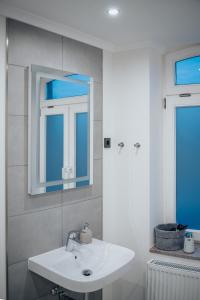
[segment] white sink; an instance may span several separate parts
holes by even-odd
[[[63,247],[28,259],[28,269],[62,287],[77,292],[86,293],[98,290],[118,279],[129,269],[130,265],[134,258],[135,254],[132,250],[96,239],[95,238],[91,244],[81,245],[76,243],[76,247],[73,252],[69,252]],[[92,273],[88,276],[83,275],[83,270],[90,270]]]

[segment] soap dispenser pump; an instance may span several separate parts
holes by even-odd
[[[92,243],[92,232],[89,227],[89,224],[87,223],[85,223],[82,230],[81,229],[80,236],[80,241],[81,243],[86,244]]]

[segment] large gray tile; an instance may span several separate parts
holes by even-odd
[[[84,223],[88,222],[93,233],[93,236],[97,238],[101,238],[102,234],[102,198],[94,198],[96,199],[92,199],[78,203],[70,205],[63,206],[63,244],[65,244],[66,240],[66,236],[69,231],[72,230],[77,230],[81,229]]]
[[[84,43],[67,38],[63,38],[63,70],[77,73],[84,74],[91,76],[95,81],[102,82],[102,50]]]
[[[37,299],[38,300],[68,300],[67,297],[63,298],[65,297],[61,298],[63,297],[59,298],[59,296],[57,296],[49,294],[49,295],[44,296]]]
[[[67,204],[76,201],[81,201],[87,199],[98,197],[102,195],[102,160],[100,159],[96,160],[94,160],[93,169],[94,169],[93,174],[94,172],[93,179],[93,184],[94,185],[85,187],[68,190],[63,191],[62,194],[62,198],[63,204]]]
[[[62,37],[53,33],[13,20],[8,20],[8,37],[9,41],[8,54],[8,63],[18,65],[24,66],[28,66],[34,64],[51,67],[53,68],[62,69]]]
[[[102,120],[103,118],[103,90],[102,83],[94,82],[94,87],[93,98],[94,104],[94,120]]]
[[[34,300],[46,294],[50,294],[51,289],[56,285],[39,276],[29,271],[28,272],[27,261],[25,261],[13,265],[8,268],[8,299],[11,300]]]
[[[102,290],[100,290],[90,293],[89,298],[89,300],[102,300]]]
[[[47,193],[40,195],[34,196],[28,195],[28,170],[27,166],[16,166],[12,167],[9,167],[7,171],[7,188],[8,210],[8,216],[12,216],[21,214],[32,211],[37,210],[45,209],[61,205],[61,192],[57,192]]]
[[[62,300],[69,300],[67,299],[72,300],[72,299],[75,300],[84,300],[84,294],[75,292],[74,291],[66,290],[65,291],[65,296],[66,294],[65,298],[64,296]]]
[[[71,300],[71,299],[76,300],[84,300],[85,298],[84,299],[84,295],[83,293],[79,293],[67,290],[66,291],[66,296],[67,294],[66,299],[64,296],[62,300],[66,300],[70,299]],[[102,300],[102,292],[101,290],[97,290],[99,291],[91,292],[89,295],[89,300]]]
[[[7,158],[8,160],[8,166],[19,165],[23,165],[27,164],[28,160],[28,118],[24,116],[8,116],[8,146]]]
[[[28,113],[28,72],[26,68],[17,66],[9,65],[8,68],[8,114],[15,115],[27,115]]]
[[[102,122],[100,121],[94,121],[94,131],[93,136],[94,134],[94,138],[93,143],[94,141],[93,155],[94,159],[98,159],[102,158],[103,147],[102,130]]]
[[[61,211],[61,207],[41,211],[34,213],[17,216],[8,218],[8,261],[9,265],[22,261],[28,258],[61,246],[61,227],[62,223],[61,218],[62,216]]]

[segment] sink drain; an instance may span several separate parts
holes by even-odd
[[[82,271],[82,275],[87,276],[91,276],[92,275],[92,271],[88,269]]]

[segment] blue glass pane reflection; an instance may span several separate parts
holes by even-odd
[[[64,143],[63,136],[64,138],[64,116],[62,115],[49,115],[46,119],[46,181],[49,182],[53,181],[62,180],[63,155]],[[46,188],[46,192],[61,190],[63,189],[63,185],[57,185],[55,186],[51,186]]]
[[[88,95],[89,93],[89,85],[70,82],[59,80],[52,80],[46,84],[46,100],[65,98],[70,97]]]
[[[82,113],[77,113],[76,116],[76,177],[82,177],[87,176],[88,156],[88,114],[89,113],[86,112]],[[88,180],[84,181],[75,183],[77,187],[88,185],[89,185],[89,181]]]

